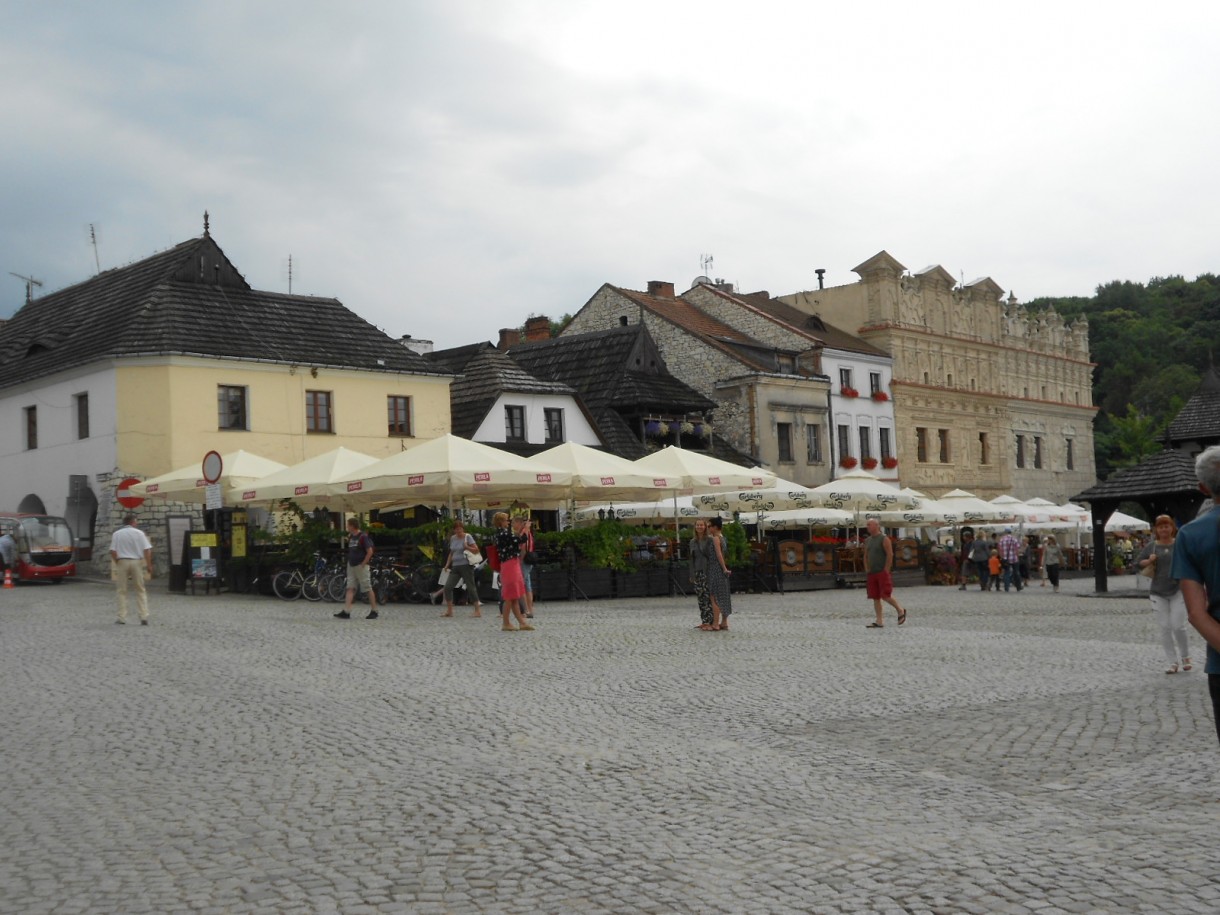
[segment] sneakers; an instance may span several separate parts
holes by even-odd
[[[332,615],[336,618],[345,620],[351,618],[350,612],[343,610]]]
[[[371,610],[365,618],[367,620],[375,620],[379,618],[379,613],[375,610]]]

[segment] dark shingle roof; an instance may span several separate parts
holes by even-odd
[[[647,450],[619,412],[703,413],[715,407],[715,403],[669,374],[663,366],[655,367],[643,358],[639,367],[635,367],[636,353],[655,352],[655,346],[644,325],[638,323],[596,332],[568,335],[540,341],[523,341],[508,350],[511,357],[532,375],[566,383],[577,389],[609,451],[628,459],[642,457]]]
[[[25,305],[0,330],[0,387],[44,377],[69,368],[111,358],[175,354],[400,373],[441,374],[417,355],[334,299],[253,291],[208,234],[133,264],[107,271],[76,285],[45,295]]]
[[[1205,443],[1220,440],[1220,378],[1214,368],[1209,368],[1198,388],[1167,428],[1165,437],[1171,444],[1190,441]]]
[[[509,356],[487,343],[427,354],[427,361],[445,366],[446,370],[461,373],[451,386],[452,433],[461,437],[472,438],[501,394],[509,393],[575,395],[575,389],[561,382],[538,379],[526,371]]]
[[[1185,452],[1167,449],[1130,468],[1124,469],[1072,498],[1073,501],[1093,501],[1104,500],[1134,501],[1144,497],[1150,497],[1197,493],[1198,482],[1192,457]]]

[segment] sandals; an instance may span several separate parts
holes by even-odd
[[[879,624],[874,622],[867,625],[865,628],[876,629],[884,628],[884,624]]]
[[[1179,666],[1177,663],[1173,663],[1165,672],[1167,674],[1175,674],[1179,671]]]
[[[907,617],[907,613],[904,609],[898,616],[897,624],[900,626],[906,622]]]
[[[1192,670],[1192,659],[1188,657],[1183,659],[1181,666],[1182,671],[1188,671]]]

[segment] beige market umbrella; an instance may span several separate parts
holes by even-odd
[[[445,434],[383,459],[329,485],[330,492],[345,497],[353,507],[386,509],[421,504],[480,507],[490,502],[545,500],[560,502],[566,497],[571,476],[570,472],[450,434]]]
[[[572,500],[606,502],[611,500],[634,501],[667,498],[679,485],[680,481],[672,479],[667,475],[640,469],[635,462],[573,442],[567,442],[537,454],[534,460],[567,471],[571,476],[568,493]]]
[[[876,512],[914,510],[920,506],[921,500],[916,496],[904,493],[896,487],[861,469],[856,469],[846,473],[834,480],[808,490],[811,503],[825,507],[862,512]]]
[[[162,498],[182,502],[205,503],[207,482],[202,475],[202,454],[200,461],[131,486],[129,491],[137,496]],[[237,450],[221,456],[222,460],[222,474],[218,482],[223,492],[237,488],[249,487],[261,478],[284,469],[285,465],[242,450]]]
[[[691,494],[737,490],[763,489],[774,485],[777,479],[774,473],[758,468],[744,468],[689,449],[668,446],[633,462],[635,466],[644,470],[670,479],[674,490],[681,490]]]
[[[777,478],[775,484],[764,489],[750,489],[724,492],[706,493],[695,496],[695,503],[722,512],[739,512],[762,511],[770,513],[795,509],[809,509],[817,503],[810,496],[811,489],[799,484]]]
[[[573,520],[579,522],[599,521],[613,509],[615,519],[630,522],[655,522],[663,524],[675,518],[675,502],[667,499],[663,501],[645,501],[621,503],[605,503],[585,506],[575,509],[572,513]],[[676,500],[676,509],[678,518],[692,520],[698,517],[710,518],[717,514],[716,510],[695,505],[691,496],[679,496]]]
[[[760,527],[766,530],[788,530],[802,528],[845,528],[854,523],[854,513],[838,509],[812,506],[805,508],[763,512],[760,517]]]
[[[284,500],[294,500],[306,508],[325,506],[338,509],[344,506],[344,495],[338,495],[331,491],[330,485],[355,473],[377,462],[378,458],[345,448],[341,447],[279,470],[253,482],[249,485],[231,489],[226,497],[230,503],[266,504]]]

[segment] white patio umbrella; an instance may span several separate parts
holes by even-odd
[[[918,497],[904,493],[895,486],[878,478],[867,471],[856,469],[844,474],[837,479],[808,490],[811,503],[825,507],[862,512],[879,512],[901,510],[913,510],[919,508],[921,501]]]
[[[1119,511],[1114,511],[1107,521],[1104,528],[1107,533],[1145,531],[1151,531],[1151,524],[1144,520]],[[1091,526],[1091,516],[1089,520]]]
[[[760,526],[767,530],[786,530],[800,528],[833,528],[846,527],[852,524],[855,517],[853,513],[838,509],[822,507],[810,507],[806,508],[762,512]]]
[[[774,486],[777,478],[773,472],[757,468],[744,468],[689,449],[668,446],[633,462],[635,466],[648,472],[667,477],[676,484],[675,488],[695,494],[736,490],[757,490]]]
[[[700,494],[695,496],[695,503],[722,512],[736,512],[763,511],[769,513],[794,509],[808,509],[816,504],[809,494],[811,490],[803,485],[777,478],[775,485],[762,489],[741,490]]]
[[[506,499],[526,501],[541,499],[562,502],[572,475],[567,471],[450,434],[445,434],[383,459],[329,485],[330,492],[345,497],[351,505],[366,508],[378,507],[384,510],[419,504],[447,504],[452,511],[456,503],[477,506]]]
[[[181,502],[202,503],[206,501],[207,481],[202,477],[202,455],[200,461],[131,486],[129,491],[138,496],[162,498]],[[284,469],[285,465],[242,450],[237,450],[222,455],[222,474],[218,481],[223,491],[249,486],[261,478]]]
[[[567,442],[537,454],[534,458],[539,462],[565,470],[571,474],[568,495],[573,500],[606,502],[611,500],[634,501],[666,498],[676,489],[680,488],[680,482],[665,475],[640,469],[635,462],[576,443]]]
[[[329,485],[377,462],[378,458],[345,448],[341,447],[279,470],[253,482],[249,485],[230,489],[227,498],[230,502],[243,502],[249,504],[266,504],[284,500],[294,500],[306,508],[324,506],[338,509],[344,507],[346,496],[332,492]]]
[[[615,519],[631,522],[656,522],[664,524],[673,520],[675,516],[675,502],[665,498],[661,501],[651,501],[595,504],[579,507],[572,512],[573,521],[581,522],[596,521],[602,519],[602,514],[613,510]],[[716,510],[695,505],[691,496],[677,496],[676,501],[676,511],[679,518],[692,520],[698,517],[710,518],[717,514]]]
[[[1014,513],[960,489],[955,489],[935,500],[936,507],[946,515],[945,520],[951,523],[972,523],[996,521],[1014,521]],[[948,515],[957,515],[949,518]]]

